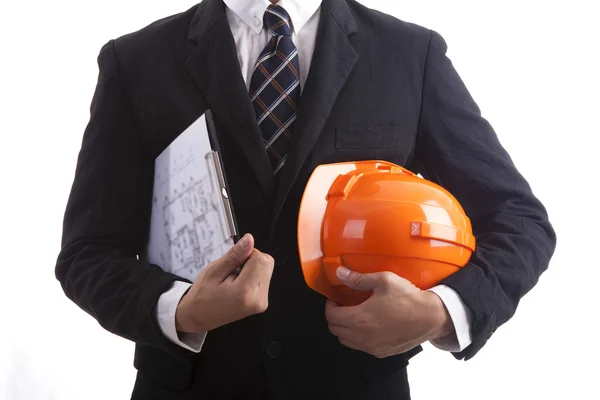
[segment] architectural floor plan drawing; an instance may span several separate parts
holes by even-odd
[[[148,261],[159,266],[167,271],[193,281],[205,266],[225,253],[233,244],[227,221],[219,184],[215,172],[205,119],[201,118],[183,132],[155,161],[155,174],[150,233],[147,250]]]

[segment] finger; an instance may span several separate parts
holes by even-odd
[[[332,334],[337,337],[339,342],[345,346],[356,350],[366,351],[365,350],[362,339],[361,341],[349,328],[334,325],[330,325],[330,330],[332,330]]]
[[[274,266],[274,261],[271,256],[258,250],[254,249],[248,260],[242,269],[239,275],[235,280],[235,284],[247,289],[259,290],[263,293],[267,293]]]
[[[325,305],[325,315],[326,319],[329,323],[333,323],[332,319],[336,319],[335,323],[339,324],[339,322],[336,317],[337,316],[336,309],[341,306],[336,303],[333,301],[329,299],[327,299]]]
[[[325,309],[341,307],[338,303],[328,298],[327,297],[326,302]]]
[[[254,237],[250,234],[246,234],[230,249],[221,257],[209,265],[206,269],[207,276],[220,282],[224,281],[231,274],[239,267],[243,265],[248,260],[252,253],[254,246]]]
[[[352,340],[357,341],[357,339],[353,336],[356,336],[352,333],[356,331],[353,330],[345,326],[329,323],[328,326],[329,330],[333,335],[338,337],[339,338],[347,340]]]
[[[346,339],[338,338],[339,342],[346,347],[350,348],[351,349],[362,351],[365,351],[360,343],[356,341]]]
[[[414,341],[408,342],[396,347],[393,349],[389,351],[389,355],[393,355],[407,352],[424,343],[420,340],[416,340],[418,341]]]
[[[325,308],[325,312],[326,320],[330,323],[343,326],[349,327],[353,326],[356,317],[360,311],[359,306],[341,306],[330,300],[327,300]]]
[[[337,276],[344,285],[352,289],[364,292],[373,292],[376,290],[384,288],[387,284],[389,279],[389,272],[365,273],[360,273],[349,269],[345,267],[338,267],[336,272]]]

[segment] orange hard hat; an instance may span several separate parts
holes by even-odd
[[[371,294],[350,289],[342,284],[336,276],[336,270],[340,265],[362,273],[390,271],[408,280],[421,289],[428,289],[466,265],[475,249],[475,243],[470,220],[457,200],[444,188],[397,165],[383,161],[361,161],[321,165],[314,170],[306,186],[299,209],[298,232],[298,246],[301,265],[308,286],[339,304],[356,305],[367,299]]]

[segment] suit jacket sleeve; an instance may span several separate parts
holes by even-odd
[[[146,241],[153,180],[153,161],[144,150],[125,85],[121,80],[113,40],[102,48],[98,57],[99,75],[90,110],[91,116],[84,133],[71,190],[64,217],[62,245],[56,264],[55,273],[66,295],[81,308],[91,315],[107,330],[126,339],[172,352],[187,352],[162,335],[156,316],[156,306],[159,298],[178,277],[140,260]]]
[[[472,343],[464,350],[453,354],[458,359],[470,359],[481,349],[497,328],[512,317],[520,300],[537,282],[540,276],[547,268],[556,244],[556,238],[544,207],[534,195],[528,183],[514,165],[509,155],[501,145],[492,127],[484,118],[446,54],[447,47],[443,38],[436,31],[431,33],[424,74],[422,106],[415,155],[415,168],[425,177],[443,186],[457,198],[471,219],[477,242],[477,249],[466,266],[440,283],[456,291],[472,313],[471,329]]]

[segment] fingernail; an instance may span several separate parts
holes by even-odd
[[[351,271],[349,269],[342,266],[341,266],[337,268],[336,273],[339,278],[343,280],[344,279],[348,277]]]
[[[240,246],[244,249],[246,249],[249,247],[250,243],[250,239],[248,234],[245,234],[239,242]]]

